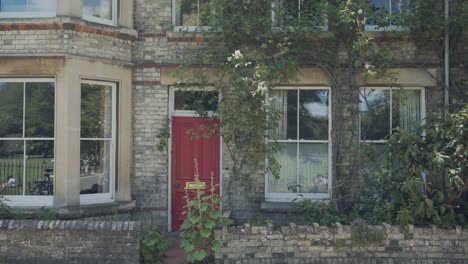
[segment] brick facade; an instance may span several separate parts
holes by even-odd
[[[172,0],[134,0],[134,28],[105,26],[66,16],[38,19],[5,19],[0,21],[0,61],[5,57],[15,58],[60,56],[66,58],[78,57],[113,65],[125,65],[132,68],[133,79],[132,94],[131,149],[132,171],[128,177],[130,182],[132,199],[136,200],[136,208],[131,216],[135,220],[142,220],[145,227],[155,224],[166,228],[168,224],[169,199],[168,194],[168,166],[170,157],[166,150],[158,150],[158,135],[169,117],[169,97],[170,85],[162,81],[170,75],[164,69],[173,68],[189,60],[195,63],[201,63],[205,50],[216,48],[215,44],[208,45],[201,34],[174,32],[172,25]],[[393,33],[373,32],[373,43],[389,47],[393,52],[396,68],[401,71],[424,64],[422,71],[433,70],[436,84],[425,86],[426,98],[426,108],[428,113],[442,113],[443,99],[441,58],[434,50],[426,36],[417,36],[409,37],[403,33]],[[262,172],[254,173],[249,190],[241,183],[235,183],[228,189],[226,184],[231,176],[228,155],[224,155],[223,168],[221,172],[224,184],[222,192],[229,198],[230,210],[237,219],[244,220],[263,214],[281,222],[287,222],[289,218],[287,213],[261,209],[264,194],[265,178]],[[350,93],[347,87],[341,87],[345,109],[357,108],[357,92]],[[20,72],[11,75],[17,76],[24,74]],[[464,51],[468,54],[465,44]]]

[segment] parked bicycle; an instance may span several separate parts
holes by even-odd
[[[51,169],[44,169],[44,177],[46,177],[42,180],[35,180],[35,185],[32,189],[32,194],[35,195],[53,195],[54,186],[53,179],[54,176],[50,174],[54,171]]]

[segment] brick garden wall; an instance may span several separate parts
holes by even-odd
[[[238,264],[251,263],[261,264],[272,263],[331,263],[335,264],[348,263],[409,263],[413,264],[446,263],[468,263],[468,231],[458,227],[454,229],[446,230],[435,228],[419,228],[410,226],[406,231],[399,227],[387,225],[369,226],[369,232],[382,235],[376,243],[358,242],[352,234],[352,226],[325,227],[317,225],[311,226],[297,226],[292,224],[273,231],[272,226],[252,226],[248,225],[226,228],[217,232],[216,236],[222,243],[222,248],[215,255],[217,264],[227,264],[234,263]]]
[[[44,221],[22,220],[0,220],[0,263],[16,264],[43,263],[53,264],[57,263],[78,264],[100,263],[105,264],[140,264],[140,251],[141,229],[140,223],[131,221],[116,221],[112,222],[96,221]]]

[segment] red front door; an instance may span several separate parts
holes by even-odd
[[[186,202],[184,198],[186,182],[194,182],[195,160],[198,160],[200,181],[204,181],[208,191],[211,180],[211,173],[214,173],[214,183],[219,185],[220,173],[220,143],[219,136],[214,135],[208,138],[201,135],[197,138],[191,133],[186,132],[192,130],[199,131],[201,125],[207,126],[217,121],[211,121],[207,118],[193,117],[174,117],[172,123],[172,158],[171,171],[172,209],[171,213],[172,223],[172,231],[179,231],[180,227],[185,219],[183,213]],[[216,188],[219,195],[219,187]]]

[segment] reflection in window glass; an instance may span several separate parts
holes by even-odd
[[[327,1],[317,0],[276,0],[273,5],[274,17],[274,22],[275,26],[280,27],[293,27],[300,26],[304,27],[319,26],[326,26],[326,12],[324,12]]]
[[[112,115],[112,86],[97,85],[89,84],[82,84],[81,93],[81,138],[112,138],[112,122],[113,124]]]
[[[176,7],[176,26],[193,26],[197,27],[204,26],[208,25],[207,19],[211,11],[211,7],[210,0],[174,0]]]
[[[21,13],[25,14],[30,13],[28,14],[34,15],[34,13],[47,13],[51,15],[55,14],[56,10],[56,0],[0,0],[0,13]],[[22,15],[17,15],[20,16]]]
[[[361,128],[361,140],[382,140],[389,134],[390,130],[390,90],[381,90],[367,89],[360,93]]]
[[[80,146],[81,151],[80,152],[80,194],[105,193],[110,192],[111,158],[111,141],[100,140],[86,141],[82,140]]]
[[[5,193],[11,195],[53,195],[53,177],[46,177],[53,174],[54,146],[55,86],[54,82],[40,81],[23,82],[19,81],[0,81],[0,120],[3,124],[0,128],[0,184],[4,185],[11,181],[15,181],[15,186],[10,186]]]
[[[115,134],[114,128],[116,111],[115,93],[116,93],[114,85],[87,83],[82,83],[81,90],[81,131],[80,154],[80,194],[86,194],[107,193],[111,192],[112,181],[113,177],[115,152],[114,146]]]
[[[0,138],[21,138],[23,135],[23,101],[24,83],[2,83],[0,80],[0,124],[1,122],[0,131]]]
[[[299,97],[300,101],[299,118],[299,139],[314,140],[328,140],[328,91],[320,90],[302,90]]]
[[[215,111],[217,107],[218,103],[218,91],[190,91],[176,90],[174,93],[174,110],[186,110],[202,112],[209,111]]]
[[[83,10],[83,16],[86,16],[100,18],[108,20],[113,20],[113,0],[83,0],[82,4]]]
[[[54,177],[53,171],[54,149],[54,141],[48,140],[38,141],[40,140],[26,140],[26,163],[24,176],[28,188],[25,188],[26,195],[53,195],[54,189],[53,190]]]
[[[366,89],[360,90],[360,118],[361,140],[384,140],[390,134],[392,130],[397,128],[409,131],[413,131],[417,126],[421,124],[422,119],[421,114],[421,90],[406,90],[394,89],[390,90]]]
[[[290,90],[274,90],[271,94],[271,105],[274,111],[279,111],[281,115],[277,128],[273,133],[275,133],[281,147],[280,151],[276,153],[277,160],[281,166],[279,179],[273,179],[271,175],[269,178],[268,192],[274,194],[291,194],[292,196],[296,193],[311,194],[319,194],[328,193],[329,173],[329,153],[328,149],[329,143],[329,90],[308,90],[292,89]]]
[[[46,137],[54,137],[54,108],[55,94],[54,83],[26,83],[26,95],[25,102],[26,100],[25,111],[26,112],[25,119],[25,133],[26,137],[37,137],[41,138]]]
[[[24,141],[16,140],[0,140],[0,183],[3,188],[3,195],[23,195],[23,182],[24,160]],[[10,183],[14,181],[14,186]]]

